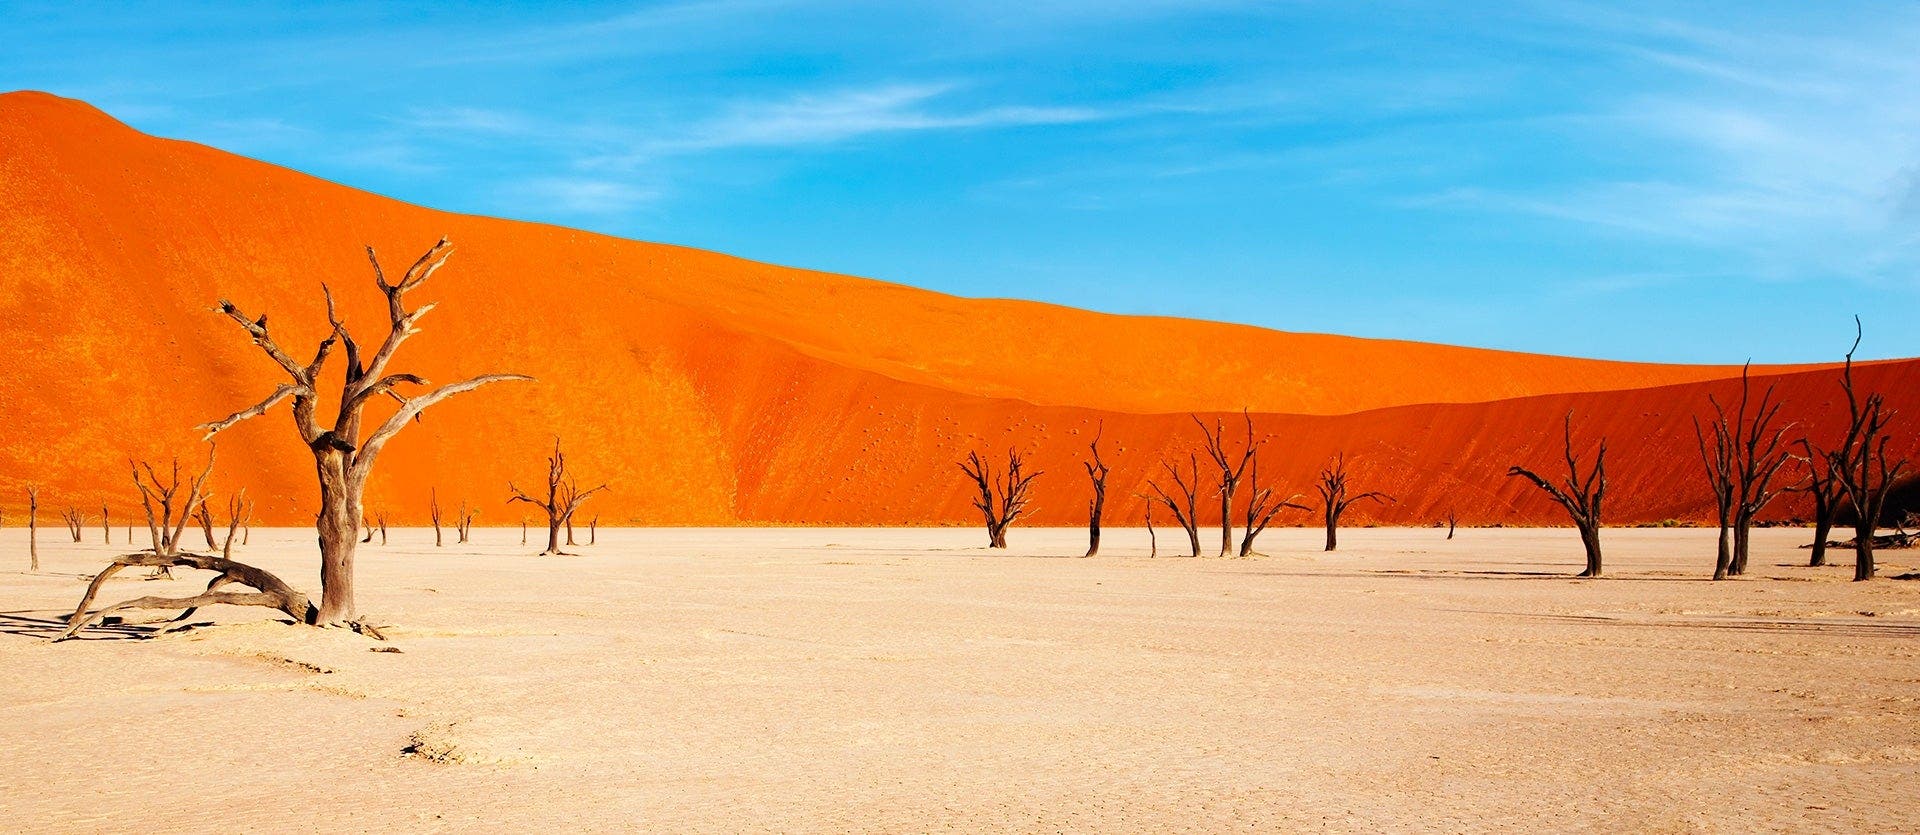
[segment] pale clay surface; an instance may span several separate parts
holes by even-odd
[[[1710,584],[1711,530],[1607,530],[1608,579],[1578,581],[1579,546],[1572,530],[1374,530],[1344,530],[1340,554],[1320,554],[1317,530],[1270,530],[1260,559],[1146,559],[1144,530],[1108,530],[1107,555],[1082,561],[1084,531],[1013,529],[1010,553],[988,553],[973,529],[607,530],[578,556],[534,558],[513,529],[476,529],[474,545],[433,548],[430,531],[408,529],[360,550],[361,609],[391,629],[396,655],[353,633],[270,624],[264,610],[207,609],[194,619],[219,624],[140,642],[111,629],[55,646],[39,636],[121,544],[67,543],[55,517],[41,533],[43,573],[27,575],[24,530],[1,530],[0,827],[33,831],[530,830],[787,831],[1916,831],[1920,815],[1920,581],[1847,582],[1851,566],[1805,569],[1804,530],[1759,530],[1752,578]],[[240,554],[317,593],[311,531],[259,530]],[[205,577],[165,583],[115,579],[102,599],[197,591]],[[1883,577],[1920,569],[1918,553],[1886,552]]]

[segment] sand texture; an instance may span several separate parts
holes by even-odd
[[[1387,529],[1345,531],[1338,555],[1317,553],[1317,530],[1272,530],[1262,541],[1273,556],[1249,560],[1146,558],[1144,531],[1110,530],[1106,556],[1081,560],[1082,531],[1014,529],[1010,553],[987,553],[975,529],[609,529],[578,557],[529,557],[516,530],[479,529],[474,545],[434,549],[429,531],[394,530],[392,546],[362,546],[359,603],[374,621],[391,624],[393,654],[350,632],[282,626],[251,610],[205,610],[210,625],[143,641],[122,628],[55,645],[40,636],[117,546],[66,543],[42,530],[42,574],[25,574],[24,530],[0,530],[0,602],[0,821],[27,831],[113,832],[430,830],[881,831],[1640,831],[1644,832],[1915,831],[1920,817],[1920,582],[1848,583],[1849,567],[1803,568],[1802,530],[1759,530],[1751,578],[1712,584],[1710,530],[1607,530],[1609,578],[1577,581],[1578,547],[1572,531]],[[312,587],[311,531],[259,530],[243,555]],[[196,588],[188,576],[173,583],[113,580],[108,599]],[[1920,569],[1920,553],[1884,552],[1883,575]]]

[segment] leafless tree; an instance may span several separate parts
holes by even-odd
[[[382,546],[388,545],[388,515],[385,510],[376,511],[375,518]]]
[[[1602,571],[1602,556],[1599,536],[1602,516],[1602,504],[1606,489],[1605,463],[1606,440],[1602,437],[1592,469],[1584,477],[1573,449],[1571,434],[1571,411],[1565,417],[1563,439],[1568,475],[1562,484],[1558,485],[1521,466],[1510,467],[1507,475],[1523,477],[1548,494],[1568,512],[1579,531],[1586,556],[1586,568],[1578,577],[1599,577]]]
[[[521,545],[526,545],[528,540],[527,534],[528,532],[528,518],[523,514],[520,523],[522,535]]]
[[[111,531],[109,514],[110,512],[108,506],[103,503],[102,508],[101,521],[104,544],[111,544]]]
[[[463,500],[461,504],[457,521],[457,541],[461,544],[469,543],[471,527],[478,513],[477,508],[470,508],[467,502]],[[523,535],[525,525],[523,520]]]
[[[603,484],[584,491],[578,489],[577,484],[567,471],[566,460],[557,437],[554,450],[549,459],[546,499],[541,500],[522,491],[510,482],[509,491],[513,494],[508,503],[523,502],[545,510],[548,516],[548,544],[542,555],[561,555],[560,534],[562,527],[570,524],[573,515],[584,501],[593,494],[607,489],[607,485]]]
[[[1349,493],[1345,453],[1338,453],[1320,473],[1314,488],[1321,498],[1323,523],[1325,527],[1325,551],[1335,551],[1337,546],[1337,530],[1340,519],[1349,506],[1359,501],[1368,500],[1383,503],[1394,503],[1393,497],[1377,491],[1369,491],[1357,494]]]
[[[976,452],[969,452],[967,460],[957,465],[974,482],[979,494],[973,501],[974,506],[982,512],[989,537],[989,548],[1007,548],[1006,530],[1029,510],[1029,492],[1033,481],[1044,473],[1040,471],[1026,472],[1023,459],[1018,450],[1009,449],[1007,466],[997,476],[989,464]]]
[[[435,538],[435,547],[443,547],[442,526],[442,518],[441,509],[437,502],[437,488],[430,491],[430,518]]]
[[[1099,447],[1104,428],[1103,421],[1096,430],[1096,436],[1089,445],[1091,460],[1082,462],[1091,481],[1093,495],[1089,503],[1089,547],[1084,556],[1091,557],[1098,553],[1101,534],[1101,525],[1106,495],[1106,484],[1110,469],[1103,461]]]
[[[1897,414],[1885,404],[1884,395],[1874,391],[1861,396],[1852,377],[1853,358],[1863,334],[1856,315],[1856,338],[1846,357],[1841,380],[1849,411],[1848,428],[1839,446],[1827,454],[1830,470],[1854,512],[1855,581],[1869,580],[1875,575],[1874,538],[1889,493],[1906,466],[1906,459],[1889,459],[1887,448],[1889,440],[1888,426]]]
[[[589,546],[597,545],[597,528],[598,516],[596,515],[590,519],[589,527],[590,535]]]
[[[1450,540],[1454,538],[1457,521],[1457,514],[1455,510],[1449,509],[1446,520],[1447,522],[1447,539]]]
[[[1149,479],[1148,486],[1155,494],[1154,499],[1170,510],[1176,521],[1185,531],[1190,541],[1191,556],[1200,557],[1197,512],[1197,497],[1199,477],[1197,454],[1189,453],[1189,473],[1184,477],[1174,464],[1162,461],[1162,466],[1168,474],[1174,486],[1174,491],[1170,493],[1154,480]]]
[[[1150,540],[1150,557],[1157,557],[1157,536],[1153,516],[1156,502],[1152,497],[1140,496],[1146,500],[1145,517],[1145,524]]]
[[[29,535],[30,571],[37,572],[40,567],[37,550],[37,509],[38,487],[31,485],[26,488],[29,500],[29,511],[27,524]]]
[[[321,601],[315,606],[269,572],[219,558],[178,556],[176,564],[222,572],[214,583],[234,582],[259,590],[256,595],[225,595],[255,605],[278,606],[306,624],[347,625],[366,632],[374,631],[358,617],[354,591],[354,560],[365,487],[381,452],[394,436],[429,408],[449,398],[499,381],[532,379],[521,375],[490,373],[409,396],[399,393],[402,387],[427,385],[421,376],[389,372],[389,364],[434,304],[409,309],[405,297],[443,267],[453,247],[443,238],[410,266],[397,283],[390,284],[372,247],[367,252],[377,286],[387,301],[386,335],[370,357],[363,357],[360,345],[337,314],[330,291],[323,287],[331,332],[319,343],[311,361],[301,364],[281,348],[269,331],[267,316],[251,317],[223,298],[217,309],[241,327],[252,342],[290,378],[261,401],[224,419],[202,425],[208,439],[245,420],[265,414],[280,402],[291,400],[295,431],[314,459],[319,495],[316,529],[321,553]],[[345,350],[346,369],[330,425],[319,418],[322,373],[337,344]],[[391,414],[369,432],[362,432],[366,407],[385,397],[398,403]],[[169,605],[192,606],[200,602],[160,601]]]
[[[221,546],[221,554],[224,559],[231,559],[231,553],[238,530],[251,516],[253,506],[246,498],[246,491],[242,487],[228,501],[229,519],[226,533]]]
[[[1811,497],[1814,504],[1814,538],[1810,548],[1809,567],[1826,566],[1826,550],[1840,511],[1847,504],[1847,495],[1838,477],[1833,458],[1816,450],[1808,439],[1803,438],[1798,442],[1803,454],[1792,456],[1808,469],[1800,484],[1790,489],[1806,493]]]
[[[201,529],[209,551],[215,550],[219,547],[215,540],[213,531],[214,525],[210,502],[211,493],[206,497],[208,501],[201,502],[195,514],[195,519]]]
[[[1274,517],[1282,510],[1292,508],[1306,510],[1306,506],[1296,503],[1299,494],[1280,499],[1271,487],[1264,487],[1260,485],[1258,461],[1257,456],[1250,465],[1248,479],[1250,497],[1246,507],[1245,524],[1238,556],[1247,557],[1252,556],[1255,538],[1266,529]]]
[[[1190,416],[1204,434],[1203,449],[1219,470],[1219,493],[1221,500],[1221,518],[1222,540],[1220,556],[1228,556],[1232,546],[1232,504],[1237,485],[1256,456],[1261,441],[1256,441],[1250,413],[1243,411],[1246,431],[1245,441],[1237,457],[1227,449],[1222,422],[1218,418],[1210,429],[1196,414]]]
[[[1716,581],[1728,576],[1732,561],[1731,532],[1735,500],[1735,443],[1723,412],[1712,425],[1713,442],[1710,449],[1706,438],[1706,434],[1698,418],[1694,419],[1696,442],[1714,500],[1718,530],[1716,562],[1713,576]]]
[[[84,519],[81,513],[75,508],[70,507],[62,512],[63,521],[73,542],[77,543],[82,541],[82,534]]]
[[[1788,459],[1784,441],[1793,424],[1774,426],[1782,404],[1773,398],[1774,388],[1769,386],[1756,404],[1751,401],[1750,362],[1742,371],[1740,397],[1735,411],[1729,413],[1716,398],[1708,397],[1715,413],[1716,459],[1724,457],[1726,503],[1730,512],[1731,551],[1724,569],[1716,564],[1715,579],[1744,574],[1749,555],[1751,527],[1757,517],[1780,491],[1773,481]],[[1723,523],[1721,536],[1724,541],[1730,526]],[[1709,464],[1710,474],[1718,471],[1716,465]],[[1702,440],[1703,461],[1707,458]]]

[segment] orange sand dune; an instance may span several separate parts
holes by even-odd
[[[532,373],[540,382],[496,387],[441,406],[390,448],[369,500],[399,521],[421,521],[430,488],[444,503],[478,502],[484,524],[516,521],[521,513],[502,504],[508,478],[537,478],[553,434],[565,435],[581,478],[615,485],[596,507],[609,523],[879,523],[968,521],[972,516],[950,462],[968,443],[1029,445],[1048,474],[1040,521],[1072,522],[1083,510],[1076,455],[1090,427],[1104,420],[1116,445],[1115,513],[1133,519],[1147,460],[1192,435],[1184,410],[1256,409],[1263,429],[1280,434],[1270,472],[1294,485],[1337,445],[1353,451],[1403,500],[1371,518],[1421,522],[1448,505],[1475,521],[1551,521],[1551,512],[1498,476],[1515,452],[1526,454],[1569,404],[1606,418],[1606,431],[1648,438],[1645,451],[1619,448],[1622,519],[1698,515],[1687,410],[1728,367],[1617,363],[1275,331],[1186,320],[1112,316],[1024,302],[964,299],[866,280],[771,266],[688,249],[423,209],[196,145],[146,137],[80,103],[32,92],[0,95],[0,315],[7,319],[7,362],[0,365],[0,503],[12,512],[24,483],[46,484],[43,523],[66,505],[127,507],[126,455],[200,454],[188,427],[252,403],[278,382],[275,368],[208,306],[224,295],[252,314],[267,312],[281,341],[298,354],[321,335],[320,283],[330,283],[365,341],[384,319],[360,247],[372,242],[390,263],[404,263],[444,233],[460,251],[419,297],[442,302],[400,364],[440,382],[490,370]],[[311,512],[311,475],[283,412],[232,431],[221,443],[221,489],[249,486],[268,521],[295,522]],[[1831,372],[1779,368],[1805,405],[1831,389]],[[1910,363],[1873,367],[1876,377],[1914,391]]]

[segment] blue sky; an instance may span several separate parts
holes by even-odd
[[[1855,311],[1868,323],[1863,356],[1920,356],[1920,4],[1906,3],[1414,3],[996,0],[959,3],[708,1],[601,5],[445,4],[426,12],[396,4],[21,4],[0,0],[0,88],[35,88],[86,99],[149,133],[194,140],[436,208],[556,223],[977,296],[1024,297],[1115,312],[1195,316],[1281,328],[1654,361],[1824,360],[1844,351]]]

